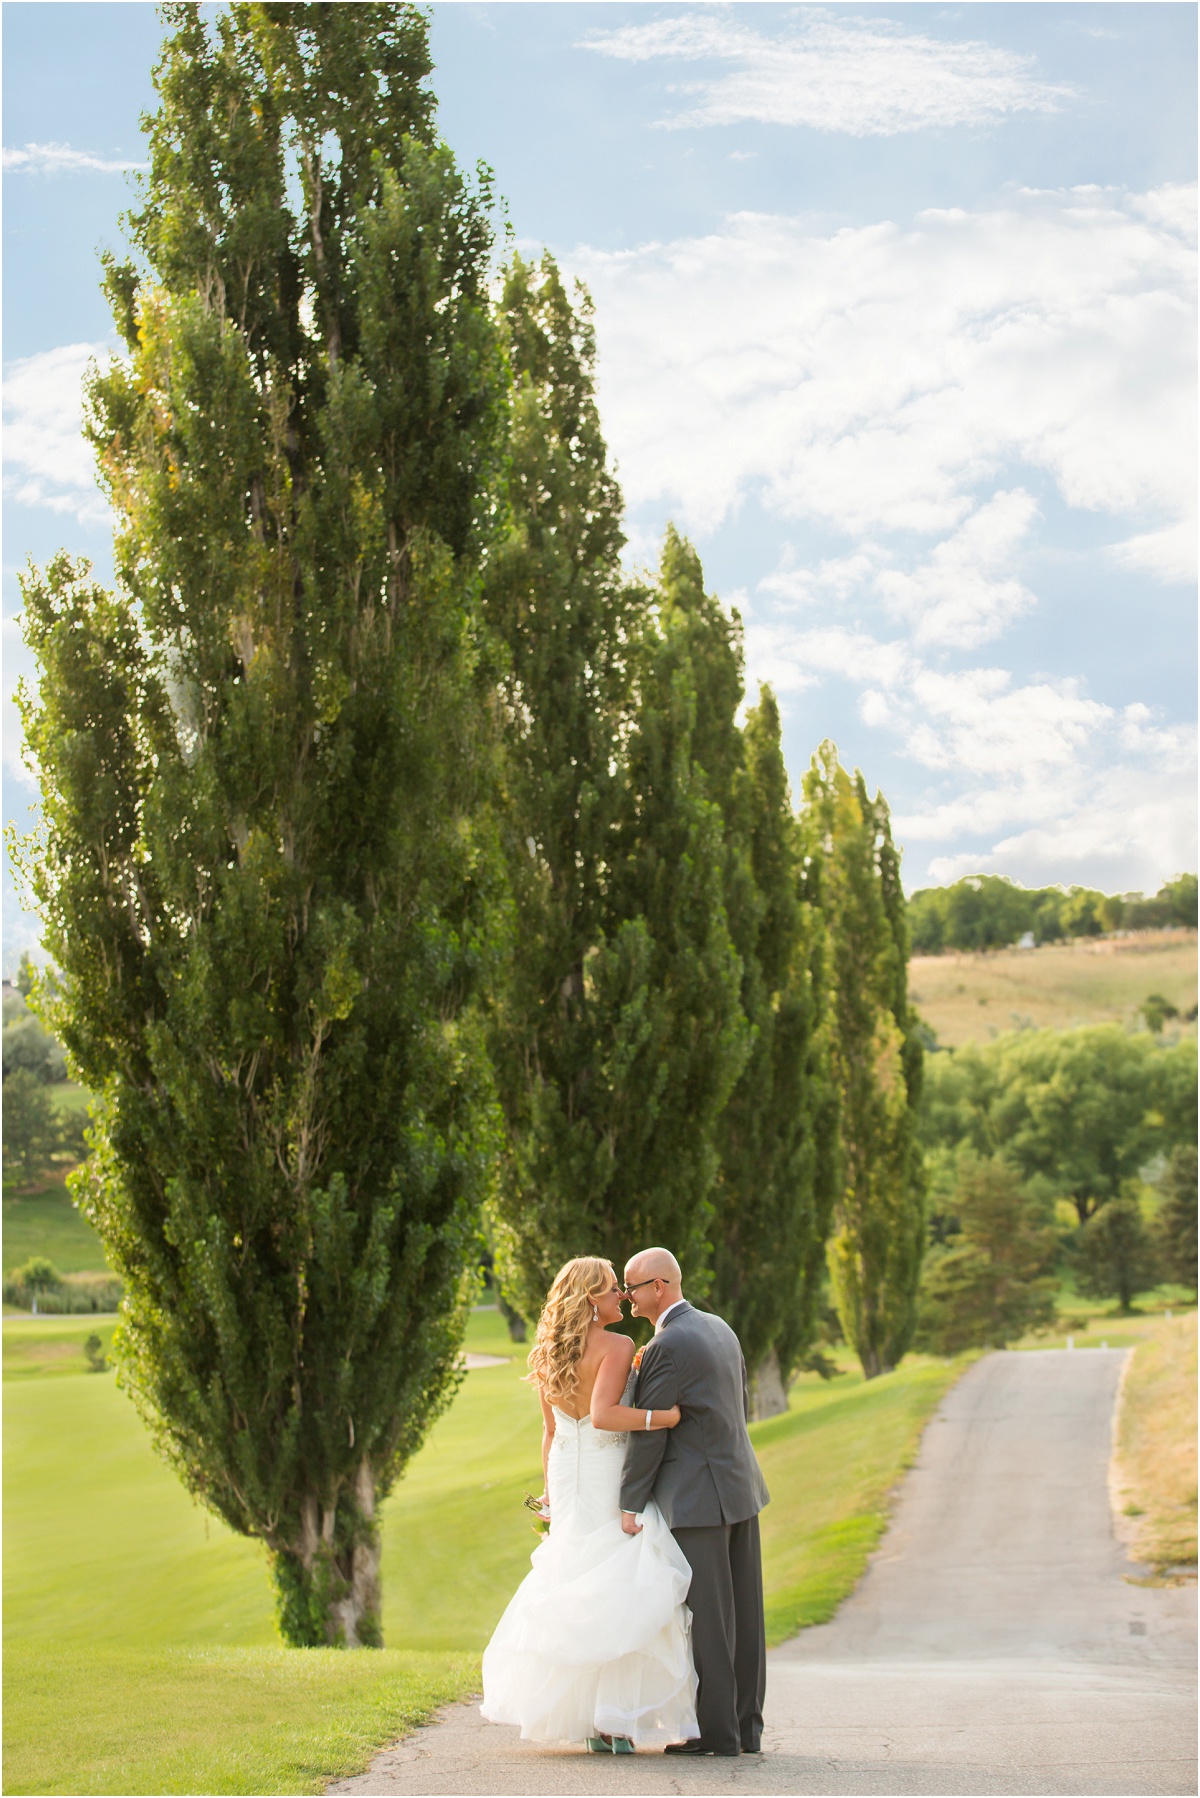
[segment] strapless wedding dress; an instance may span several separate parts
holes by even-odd
[[[652,1500],[642,1514],[643,1532],[631,1537],[621,1529],[619,1499],[626,1436],[599,1430],[555,1407],[555,1434],[547,1463],[551,1529],[531,1556],[531,1570],[510,1602],[483,1656],[484,1718],[520,1727],[522,1738],[539,1741],[580,1741],[599,1734],[625,1736],[642,1745],[660,1745],[698,1736],[687,1595],[692,1571]]]

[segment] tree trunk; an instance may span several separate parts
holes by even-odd
[[[292,1549],[275,1551],[273,1562],[281,1634],[292,1646],[381,1647],[381,1547],[375,1513],[374,1477],[369,1459],[364,1457],[357,1469],[353,1491],[343,1491],[338,1505],[323,1508],[312,1494],[301,1502],[301,1537]]]
[[[755,1369],[750,1381],[751,1415],[753,1421],[758,1421],[787,1411],[787,1398],[776,1351],[772,1348]]]
[[[524,1343],[527,1339],[527,1322],[507,1300],[502,1291],[497,1286],[497,1307],[505,1320],[511,1340],[515,1343]]]

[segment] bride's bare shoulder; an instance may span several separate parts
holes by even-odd
[[[622,1359],[627,1366],[631,1363],[635,1352],[635,1345],[631,1339],[623,1334],[606,1333],[604,1339],[604,1353]]]

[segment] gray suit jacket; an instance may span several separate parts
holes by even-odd
[[[683,1419],[675,1429],[629,1434],[620,1499],[622,1510],[640,1512],[652,1495],[672,1529],[738,1523],[756,1515],[770,1500],[748,1436],[749,1401],[745,1365],[736,1335],[723,1320],[684,1303],[667,1317],[660,1332],[644,1347],[632,1401],[639,1408],[654,1409],[680,1405]]]

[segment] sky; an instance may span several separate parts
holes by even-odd
[[[510,235],[524,255],[548,248],[595,301],[600,412],[625,496],[630,567],[653,568],[668,521],[692,537],[712,588],[744,618],[749,698],[768,680],[779,697],[793,786],[824,737],[889,800],[908,890],[974,873],[1147,892],[1195,863],[1195,297],[1197,8],[1191,3],[892,5],[452,3],[430,7],[440,131],[463,163],[492,167]],[[36,790],[23,766],[12,684],[32,671],[19,637],[17,570],[65,546],[110,575],[109,523],[79,431],[79,384],[88,362],[116,346],[97,280],[99,248],[120,247],[161,25],[149,1],[8,0],[4,7],[4,750],[6,818],[26,829]],[[5,963],[34,934],[5,871]]]

